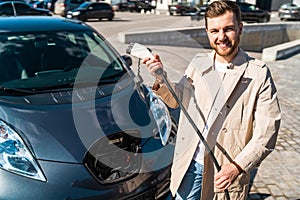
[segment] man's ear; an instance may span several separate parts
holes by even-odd
[[[239,25],[239,35],[241,35],[243,30],[243,25],[242,21]]]

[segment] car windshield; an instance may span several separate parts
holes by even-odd
[[[4,87],[9,90],[30,91],[40,92],[53,89],[64,88],[70,88],[76,83],[95,83],[99,85],[104,84],[117,82],[126,71],[117,54],[106,42],[93,31],[75,31],[50,32],[40,32],[36,33],[32,32],[5,33],[5,32],[0,33],[0,88],[3,92]]]
[[[81,8],[86,8],[90,5],[92,4],[90,2],[86,2],[82,4],[78,7]]]
[[[284,4],[280,7],[284,8],[293,7],[297,7],[297,5],[291,3],[288,3]]]

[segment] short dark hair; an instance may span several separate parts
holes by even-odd
[[[228,0],[218,0],[220,1],[215,1],[210,4],[206,9],[205,14],[205,26],[207,29],[207,18],[212,18],[217,17],[226,13],[227,11],[232,12],[234,13],[239,24],[240,22],[241,24],[241,12],[239,7],[235,2]]]

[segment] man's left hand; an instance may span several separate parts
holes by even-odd
[[[229,163],[222,166],[221,165],[221,170],[217,173],[215,175],[215,180],[214,178],[215,186],[217,188],[221,191],[223,191],[229,187],[240,173],[239,169],[232,163]]]

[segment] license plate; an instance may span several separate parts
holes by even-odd
[[[67,18],[72,18],[72,15],[67,15]]]

